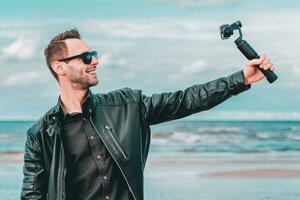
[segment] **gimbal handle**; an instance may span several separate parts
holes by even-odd
[[[248,60],[257,59],[259,59],[260,58],[258,54],[255,51],[248,43],[245,39],[244,41],[240,36],[239,38],[235,40],[235,44],[236,44],[238,49],[243,53]],[[272,83],[278,78],[276,74],[272,71],[270,69],[266,70],[263,69],[258,66],[256,66],[264,75],[270,84],[271,83]]]

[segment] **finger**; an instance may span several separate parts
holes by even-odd
[[[260,55],[260,58],[262,62],[268,57],[265,56],[267,55],[263,53],[263,54]]]
[[[273,65],[272,63],[269,63],[265,66],[263,66],[263,69],[266,70],[270,69]]]
[[[270,64],[270,60],[271,59],[267,58],[259,65],[262,67],[266,66]]]
[[[275,71],[275,67],[273,66],[271,67],[270,68],[271,71]]]
[[[266,58],[265,54],[262,54],[259,59],[254,59],[249,61],[249,65],[255,66],[256,65],[260,65]]]

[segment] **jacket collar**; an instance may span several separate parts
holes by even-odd
[[[93,111],[96,106],[96,102],[95,97],[92,93],[90,89],[87,92],[86,98],[83,104],[83,112],[88,114],[92,114]],[[64,119],[65,114],[62,108],[60,97],[61,96],[59,96],[57,104],[54,106],[53,111],[50,115],[49,113],[49,121],[56,121],[57,119],[61,120]]]

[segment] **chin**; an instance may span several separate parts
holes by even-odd
[[[92,82],[90,82],[89,86],[92,87],[92,86],[96,86],[98,84],[98,80]]]

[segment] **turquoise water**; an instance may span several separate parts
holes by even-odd
[[[200,199],[211,200],[251,200],[255,199],[268,200],[300,200],[300,176],[290,177],[237,177],[208,177],[207,174],[219,172],[260,169],[295,169],[300,171],[300,122],[275,121],[265,122],[254,122],[194,121],[175,121],[152,126],[152,138],[148,162],[145,171],[145,199],[180,200]],[[34,122],[8,121],[10,122],[0,122],[0,200],[12,200],[19,199],[22,181],[22,154],[24,147],[26,131]]]
[[[29,127],[33,125],[34,122],[28,121],[0,121],[0,152],[8,152],[6,151],[13,152],[23,152],[26,136],[26,131]]]
[[[206,152],[229,152],[242,153],[280,151],[278,152],[291,151],[300,151],[300,121],[226,121],[172,121],[174,122],[163,123],[158,125],[152,126],[152,141],[151,152],[185,151]],[[9,151],[14,151],[19,152],[23,151],[26,133],[26,131],[34,122],[10,121],[0,121],[0,152]]]
[[[236,121],[232,122],[216,121],[175,121],[153,127],[152,151],[183,151],[206,152],[215,152],[256,153],[261,153],[274,151],[278,152],[293,151],[300,151],[300,122],[294,121],[266,121],[262,122],[258,121]]]

